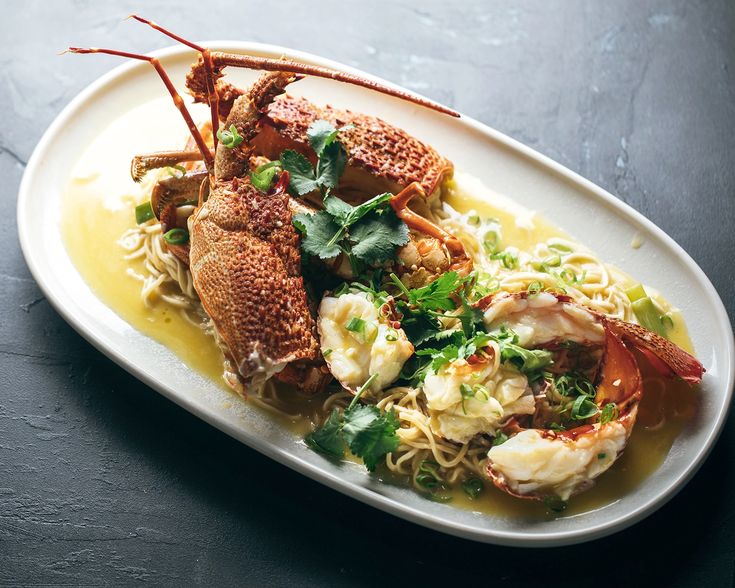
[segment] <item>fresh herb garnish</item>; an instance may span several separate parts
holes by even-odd
[[[250,178],[253,185],[259,190],[263,192],[267,192],[271,188],[275,174],[278,172],[281,167],[281,163],[279,160],[275,160],[260,166],[255,170],[250,173]]]
[[[227,148],[231,149],[240,145],[244,139],[239,133],[234,124],[231,124],[229,130],[219,129],[216,134],[219,141]]]
[[[182,165],[179,164],[177,165],[167,167],[167,170],[170,176],[178,178],[182,178],[187,172],[186,168]],[[176,174],[175,171],[178,171],[180,175]]]
[[[396,432],[401,424],[393,410],[382,414],[376,406],[357,403],[360,397],[370,386],[378,375],[374,373],[358,391],[349,406],[340,414],[339,409],[334,409],[324,425],[307,436],[306,441],[312,448],[328,455],[339,458],[344,456],[345,444],[355,456],[362,458],[367,469],[372,472],[385,455],[397,449],[399,442]]]
[[[177,245],[186,243],[189,239],[189,234],[187,229],[181,228],[173,228],[165,233],[163,237],[166,242],[173,245]]]
[[[570,413],[571,418],[575,420],[585,420],[594,416],[600,411],[591,397],[581,393],[573,402]]]
[[[506,442],[509,438],[506,434],[501,431],[497,433],[492,442],[492,446],[498,446]]]
[[[462,482],[462,488],[466,495],[472,500],[476,499],[484,489],[484,485],[482,480],[477,477],[470,477]]]
[[[357,206],[353,206],[329,194],[324,197],[325,210],[312,215],[308,214],[299,214],[294,217],[293,223],[304,236],[302,240],[302,247],[305,252],[323,259],[333,258],[344,252],[350,261],[354,275],[360,275],[361,264],[371,265],[381,263],[393,257],[397,247],[404,245],[408,242],[408,229],[405,223],[397,217],[388,204],[391,195],[386,193],[377,196]]]
[[[336,187],[345,167],[347,156],[345,149],[336,138],[339,132],[352,128],[350,125],[337,129],[325,120],[318,120],[311,124],[307,131],[307,137],[317,157],[317,163],[315,169],[308,158],[298,152],[291,150],[286,150],[282,153],[280,158],[283,169],[289,172],[290,176],[289,188],[295,195],[303,196],[318,189],[325,195],[328,190]]]
[[[567,503],[560,498],[556,496],[547,496],[543,501],[545,506],[550,510],[556,513],[560,513],[564,511],[567,507]]]
[[[607,403],[601,410],[599,422],[604,425],[605,424],[618,418],[619,410],[615,403]]]
[[[142,224],[155,217],[150,201],[147,201],[135,207],[135,218],[137,224]]]

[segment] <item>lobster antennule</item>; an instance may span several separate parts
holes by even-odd
[[[219,99],[217,91],[215,78],[213,74],[214,66],[210,50],[192,42],[172,32],[152,21],[132,13],[129,17],[148,26],[179,42],[200,52],[203,61],[205,73],[213,134],[214,146],[216,150],[218,140],[217,133],[219,126]]]
[[[174,86],[165,70],[157,58],[145,55],[110,49],[98,48],[91,48],[69,47],[67,51],[76,54],[85,54],[100,53],[148,62],[153,66],[169,92],[175,105],[183,117],[207,167],[208,171],[212,171],[214,161],[211,153],[199,130],[193,120],[181,97]]]

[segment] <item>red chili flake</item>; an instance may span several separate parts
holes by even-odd
[[[475,365],[481,362],[482,360],[475,354],[471,354],[467,359],[467,363],[471,365]]]
[[[391,327],[395,329],[400,329],[401,327],[401,323],[398,321],[392,321],[391,323]]]

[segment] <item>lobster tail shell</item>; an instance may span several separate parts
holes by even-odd
[[[615,333],[627,344],[642,352],[652,364],[656,368],[665,375],[675,375],[691,385],[698,384],[701,380],[705,370],[702,364],[694,357],[667,339],[646,329],[639,325],[605,317],[604,321],[607,327]]]

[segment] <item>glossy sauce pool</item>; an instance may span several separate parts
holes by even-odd
[[[132,326],[172,350],[188,366],[226,387],[222,378],[222,357],[212,338],[184,318],[177,309],[160,300],[148,308],[140,298],[141,283],[127,273],[129,269],[142,274],[142,260],[127,261],[118,241],[123,232],[135,225],[133,208],[136,203],[137,189],[128,176],[128,163],[133,154],[118,139],[120,133],[127,133],[133,120],[139,129],[143,124],[149,131],[140,137],[139,152],[162,150],[184,141],[171,140],[169,122],[157,120],[156,113],[169,106],[166,101],[156,100],[132,110],[104,130],[82,155],[65,189],[62,218],[62,231],[67,249],[78,270],[98,297]],[[496,515],[535,518],[568,516],[602,508],[631,492],[662,463],[683,424],[696,410],[697,392],[678,381],[664,381],[644,366],[644,393],[636,426],[623,456],[598,481],[592,489],[573,498],[564,513],[551,513],[540,503],[516,499],[499,492],[487,482],[480,497],[472,501],[459,489],[453,490],[451,505]],[[518,227],[516,217],[530,214],[506,199],[486,189],[470,176],[459,174],[447,201],[461,213],[473,209],[484,217],[494,217],[500,220],[505,244],[528,250],[538,242],[554,236],[570,237],[534,215],[532,230]],[[301,438],[311,427],[308,417],[290,419],[264,412],[264,418],[275,418]],[[692,350],[681,315],[674,311],[674,327],[669,337],[683,349]],[[307,401],[286,390],[286,398],[293,400],[295,412],[311,415],[323,398]],[[232,403],[245,401],[232,392]],[[395,477],[386,476],[386,483],[394,483]],[[109,161],[126,163],[112,166]]]

